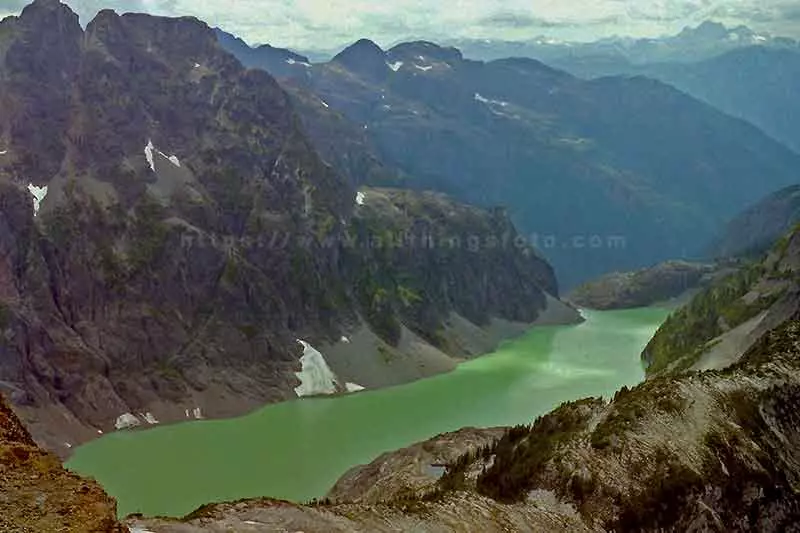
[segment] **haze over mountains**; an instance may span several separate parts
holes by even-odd
[[[798,156],[751,125],[731,117],[662,83],[641,77],[613,77],[585,81],[531,59],[505,59],[487,62],[465,59],[459,50],[425,42],[403,43],[385,52],[369,40],[361,40],[336,55],[329,63],[310,65],[297,62],[287,51],[283,58],[272,49],[260,53],[221,33],[226,48],[251,67],[271,69],[295,98],[316,146],[331,145],[327,132],[334,130],[345,137],[344,126],[325,127],[338,111],[358,132],[358,144],[396,170],[405,187],[442,190],[470,203],[507,205],[513,218],[553,262],[565,287],[614,269],[632,269],[668,259],[697,255],[721,224],[755,199],[796,181]]]

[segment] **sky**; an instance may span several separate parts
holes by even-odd
[[[82,24],[86,23],[102,8],[110,8],[120,12],[142,12],[170,16],[192,15],[239,36],[251,44],[269,44],[301,50],[333,50],[363,37],[370,38],[384,47],[409,38],[445,41],[466,38],[505,40],[524,40],[544,36],[562,40],[587,41],[614,35],[641,37],[653,37],[676,33],[686,26],[694,26],[709,19],[732,25],[744,24],[760,32],[800,39],[800,0],[429,0],[62,0],[81,16]],[[27,2],[23,0],[0,0],[0,15],[17,14]]]

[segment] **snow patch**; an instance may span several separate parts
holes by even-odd
[[[396,72],[400,70],[404,63],[401,61],[396,61],[398,62],[391,63],[387,63],[387,65],[392,71]]]
[[[1,152],[0,150],[0,155],[6,155],[8,152],[8,150],[2,150]]]
[[[195,419],[202,419],[203,417],[202,413],[201,412],[201,408],[197,407],[193,409],[193,415]]]
[[[149,424],[154,425],[159,423],[159,422],[154,416],[151,412],[148,412],[144,414],[144,420]]]
[[[123,429],[127,429],[139,426],[141,423],[137,417],[131,413],[124,413],[117,418],[115,424],[115,428],[119,430]]]
[[[194,63],[193,67],[196,69],[196,68],[200,68],[201,65],[198,63]]]
[[[298,397],[320,394],[332,394],[336,392],[336,376],[328,366],[322,354],[308,343],[299,339],[297,341],[303,346],[304,350],[303,355],[300,360],[302,367],[301,371],[295,373],[302,384],[294,389]]]
[[[153,154],[154,150],[154,146],[152,140],[148,140],[148,142],[144,150],[145,156],[148,163],[152,171],[155,172],[154,156]]]
[[[188,409],[185,409],[185,417],[188,418],[190,417],[190,414]]]
[[[99,435],[103,435],[103,431],[99,429],[97,431],[98,436]]]
[[[344,336],[341,337],[341,342],[348,344],[350,343],[350,339],[348,337]]]
[[[345,385],[347,392],[351,393],[366,390],[363,386],[354,383],[348,382]]]
[[[497,100],[490,99],[486,98],[479,93],[475,93],[474,98],[477,101],[486,104],[494,104],[503,107],[509,106],[508,102]]]
[[[415,64],[414,63],[414,67],[422,71],[428,71],[432,69],[433,67],[432,65],[422,66]]]
[[[69,449],[70,448],[72,448],[72,444],[71,444],[67,442],[64,442],[65,446]]]
[[[48,191],[48,186],[39,187],[34,185],[32,183],[28,185],[28,190],[33,197],[34,216],[37,216],[41,206],[41,203],[47,195]]]
[[[424,56],[420,55],[416,57],[418,58],[416,59],[419,59],[421,61],[425,61],[425,60]]]
[[[366,197],[365,193],[361,192],[357,192],[356,197],[356,204],[359,205],[364,205],[366,198]]]
[[[284,61],[288,64],[293,65],[298,64],[308,68],[312,66],[310,63],[302,61],[298,61],[292,58],[289,58]]]
[[[324,107],[329,108],[330,106],[325,101],[321,100],[320,101]]]
[[[149,139],[147,144],[144,150],[147,161],[152,171],[156,173],[155,164],[154,152],[156,152],[161,156],[169,161],[177,167],[181,167],[180,161],[177,156],[173,155],[167,155],[160,150],[156,149],[151,140]]]
[[[768,40],[767,37],[760,35],[754,35],[753,37],[753,41],[756,42],[764,42]]]

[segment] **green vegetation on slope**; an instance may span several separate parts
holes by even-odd
[[[760,296],[748,304],[743,298],[765,273],[764,265],[759,263],[744,268],[699,293],[691,302],[670,316],[648,345],[644,356],[649,360],[648,373],[653,374],[667,369],[677,363],[673,370],[685,370],[692,366],[708,347],[708,343],[726,331],[743,323],[767,308],[777,299],[778,295]]]

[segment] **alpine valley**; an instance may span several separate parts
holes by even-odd
[[[0,531],[18,532],[198,533],[203,532],[794,531],[800,521],[800,297],[800,233],[796,204],[800,156],[785,135],[730,99],[728,105],[674,81],[697,68],[724,86],[726,69],[707,66],[748,47],[685,45],[719,26],[688,30],[655,52],[642,42],[629,50],[676,76],[626,75],[589,79],[528,58],[466,59],[458,49],[425,41],[404,42],[386,50],[362,38],[324,63],[268,44],[255,47],[194,17],[171,18],[102,10],[82,27],[71,8],[57,0],[37,0],[0,23]],[[794,54],[794,42],[770,38],[757,53]],[[668,64],[690,47],[697,54],[686,71]],[[742,41],[756,38],[737,27]]]

